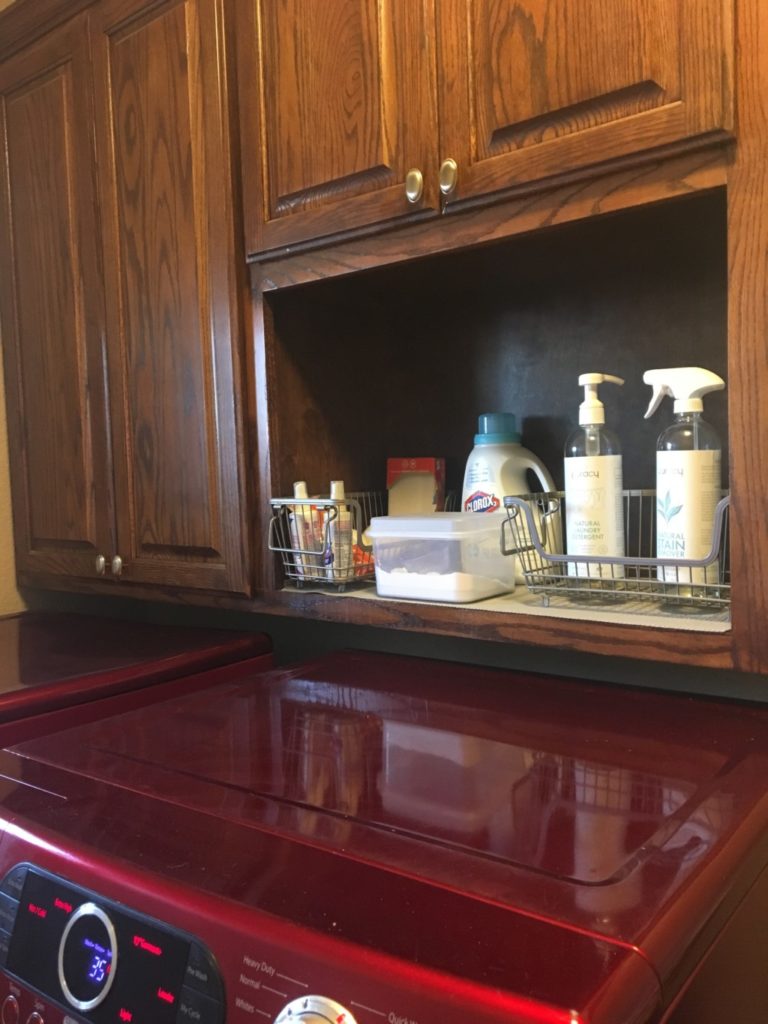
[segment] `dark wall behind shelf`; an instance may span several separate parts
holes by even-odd
[[[510,241],[275,293],[269,299],[274,315],[272,396],[279,439],[278,468],[283,488],[299,477],[308,479],[311,491],[323,492],[330,477],[345,477],[354,489],[382,487],[386,456],[442,455],[448,458],[450,483],[459,487],[480,412],[515,411],[526,445],[541,457],[561,486],[563,444],[577,419],[582,393],[576,381],[581,372],[598,371],[625,377],[625,387],[602,386],[608,421],[622,439],[626,487],[653,487],[656,437],[673,418],[670,401],[649,421],[643,420],[651,391],[642,381],[643,370],[662,366],[703,365],[727,379],[726,216],[724,192],[720,191],[554,228]],[[727,483],[727,392],[709,396],[704,413],[720,432],[724,443],[724,479]]]

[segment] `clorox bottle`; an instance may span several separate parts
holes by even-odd
[[[557,489],[549,473],[539,458],[521,445],[515,415],[511,413],[487,413],[479,416],[478,431],[474,439],[474,447],[467,462],[464,478],[461,507],[462,511],[483,513],[504,512],[503,501],[504,496],[525,494],[531,490],[527,477],[527,470],[533,471],[545,491],[549,492]]]

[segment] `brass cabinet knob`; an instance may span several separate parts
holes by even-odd
[[[121,557],[117,555],[113,557],[111,565],[113,575],[117,576],[121,575],[123,563]]]
[[[104,556],[100,554],[96,557],[95,564],[96,571],[98,575],[104,575],[106,570],[106,560]]]
[[[409,203],[414,204],[418,203],[422,197],[424,185],[423,173],[417,168],[412,168],[407,172],[405,182],[405,190],[407,199]]]
[[[447,158],[441,163],[439,173],[439,185],[441,193],[446,196],[450,195],[455,191],[458,181],[458,167],[456,161],[451,158]]]

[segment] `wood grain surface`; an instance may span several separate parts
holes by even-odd
[[[238,6],[247,251],[252,257],[352,231],[371,230],[494,196],[500,192],[564,176],[665,146],[694,144],[729,137],[733,122],[732,61],[732,0],[481,0],[402,3],[398,0],[337,0],[319,5],[303,0],[276,5],[249,0]],[[424,174],[425,198],[408,208],[402,185],[409,167]],[[456,187],[442,196],[436,190],[439,165],[449,157],[459,168]]]
[[[736,665],[746,671],[768,673],[768,506],[768,415],[765,397],[768,393],[768,163],[768,111],[765,104],[768,76],[765,54],[768,46],[768,8],[763,2],[738,4],[737,48],[740,58],[736,103],[738,112],[737,133],[739,142],[729,176],[728,195],[729,319],[729,361],[731,480],[733,511],[731,542],[732,571],[738,586],[734,588],[733,625],[733,648]]]
[[[244,522],[243,454],[235,376],[241,342],[230,178],[228,128],[224,98],[225,78],[219,74],[222,40],[219,4],[214,0],[157,3],[144,0],[106,0],[94,10],[94,60],[97,88],[97,139],[100,153],[108,323],[109,364],[115,451],[118,533],[124,580],[247,592],[250,578]]]
[[[370,225],[415,216],[433,215],[438,208],[436,128],[437,107],[432,0],[288,0],[278,5],[260,0],[244,0],[235,7],[238,40],[246,241],[248,252],[266,251],[362,224]],[[424,177],[424,196],[412,206],[405,196],[405,178],[411,167],[420,169]]]
[[[3,138],[0,295],[7,390],[16,558],[20,571],[60,572],[66,575],[94,575],[97,554],[108,555],[114,548],[111,470],[103,359],[104,321],[103,292],[97,247],[96,186],[89,125],[91,111],[86,17],[80,16],[0,67],[0,95]]]
[[[498,0],[446,0],[437,7],[441,79],[451,87],[440,89],[441,159],[451,155],[459,164],[459,187],[447,200],[448,206],[522,182],[541,180],[579,167],[592,166],[672,142],[729,131],[733,121],[730,61],[732,2],[726,0]]]

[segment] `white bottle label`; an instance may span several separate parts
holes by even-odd
[[[676,452],[657,452],[657,557],[676,559],[704,559],[712,550],[714,517],[721,490],[721,451],[674,451]],[[660,567],[657,576],[667,582],[717,584],[719,565],[715,562],[705,568],[671,567]]]
[[[569,556],[624,557],[624,521],[622,487],[622,455],[601,456],[572,457],[564,459],[567,550]],[[620,578],[624,576],[624,567],[620,565],[600,564],[589,565],[578,562],[568,564],[569,576]]]
[[[352,549],[353,539],[352,523],[349,508],[343,504],[338,504],[334,510],[330,509],[326,514],[328,518],[326,527],[328,543],[323,555],[326,566],[326,578],[334,582],[341,583],[350,581],[354,577],[353,564],[353,553]]]
[[[477,458],[470,461],[466,469],[462,505],[462,511],[483,513],[490,512],[503,511],[502,495],[497,494],[496,490],[498,486],[497,475],[498,466],[492,467],[489,461],[483,458]]]

